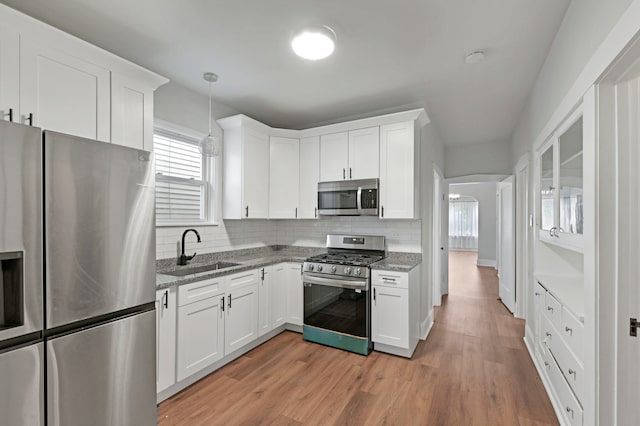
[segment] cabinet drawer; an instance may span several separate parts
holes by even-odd
[[[374,270],[372,273],[372,285],[379,285],[400,288],[408,288],[408,274],[399,272],[385,271],[378,271]]]
[[[178,287],[178,306],[183,306],[187,304],[199,301],[213,296],[217,294],[224,293],[224,286],[223,288],[224,277],[218,278],[199,281]]]
[[[563,306],[562,313],[562,317],[561,334],[578,360],[582,362],[583,352],[583,345],[584,325],[571,313]]]
[[[534,306],[536,310],[540,310],[540,311],[544,308],[545,302],[546,289],[541,285],[539,284],[541,283],[536,282],[534,286]]]
[[[550,366],[548,369],[549,377],[551,383],[555,391],[562,414],[565,418],[568,424],[577,426],[582,424],[582,418],[583,414],[582,409],[578,401],[573,394],[570,388],[556,362],[551,359],[549,360]]]
[[[550,320],[554,327],[559,330],[561,329],[561,322],[562,306],[551,294],[547,292],[545,296],[545,302],[544,313],[546,317]]]
[[[229,291],[240,288],[250,285],[255,285],[259,284],[260,269],[251,270],[227,276],[227,282]]]
[[[542,334],[541,336],[542,340],[546,345],[547,347],[552,348],[552,342],[556,341],[561,339],[559,334],[556,330],[552,325],[550,320],[546,316],[542,316],[541,321]]]
[[[584,369],[582,365],[569,349],[564,340],[555,337],[550,339],[548,344],[552,354],[557,362],[559,367],[571,388],[579,400],[583,400],[584,396],[584,386],[585,378]]]

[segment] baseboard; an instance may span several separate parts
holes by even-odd
[[[482,259],[478,258],[477,261],[477,266],[486,267],[493,267],[495,270],[497,267],[497,262],[496,260],[488,259]]]
[[[530,345],[528,340],[525,336],[523,339],[529,355],[532,360],[538,374],[542,382],[546,392],[551,402],[558,421],[562,426],[571,426],[567,425],[562,412],[562,408],[558,404],[555,392],[549,381],[543,368],[540,364],[535,352]]]
[[[420,326],[421,334],[420,339],[422,340],[426,340],[433,326],[434,321],[434,309],[432,308],[430,312],[423,322],[422,322]]]
[[[374,343],[374,351],[382,352],[411,359],[417,345],[417,339],[414,343],[410,344],[410,348],[401,348],[389,345],[378,343]]]

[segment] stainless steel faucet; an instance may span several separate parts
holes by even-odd
[[[197,253],[195,252],[190,256],[185,255],[185,236],[191,231],[195,233],[197,238],[197,242],[200,243],[201,241],[200,235],[196,229],[191,228],[185,230],[182,235],[181,246],[181,254],[178,260],[178,265],[187,265],[189,261],[195,257]]]

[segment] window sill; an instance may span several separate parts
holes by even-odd
[[[166,223],[156,224],[156,228],[160,228],[183,227],[196,227],[205,226],[209,227],[212,226],[216,227],[219,226],[219,222],[205,222],[189,223],[185,223],[178,222],[174,223]]]

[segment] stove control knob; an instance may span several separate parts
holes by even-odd
[[[331,272],[335,273],[337,270],[336,266],[332,266],[331,268]]]
[[[312,271],[314,270],[314,266],[315,265],[311,264],[309,265],[308,266],[308,270]]]
[[[317,269],[320,273],[323,269],[322,265],[318,265],[317,268]]]
[[[361,275],[361,271],[362,272],[360,268],[356,268],[354,271],[354,274],[357,275]]]
[[[350,274],[351,272],[351,267],[347,267],[344,269],[344,273],[346,274]]]

